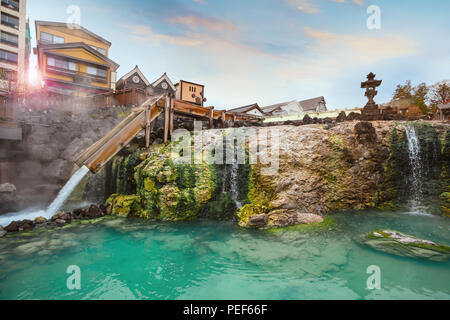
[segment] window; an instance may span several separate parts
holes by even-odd
[[[0,38],[2,43],[5,43],[9,45],[16,46],[17,48],[18,44],[18,36],[13,34],[8,33],[3,31],[1,31],[1,38]]]
[[[0,79],[3,80],[12,81],[16,81],[17,79],[17,72],[12,70],[9,70],[4,68],[0,68]]]
[[[91,45],[90,46],[90,47],[97,51],[106,56],[107,53],[105,49],[101,48]]]
[[[41,36],[40,41],[41,43],[52,44],[61,44],[65,43],[65,42],[64,38],[53,35],[45,32],[41,32]]]
[[[0,60],[1,60],[9,62],[16,64],[17,64],[18,60],[18,56],[17,53],[13,53],[8,51],[2,50],[0,50]]]
[[[3,6],[8,7],[14,10],[19,11],[20,6],[19,5],[19,1],[15,0],[2,0],[1,2]]]
[[[60,69],[62,69],[75,72],[77,71],[77,65],[76,63],[63,60],[54,58],[52,57],[48,57],[47,60],[47,64],[48,66]]]
[[[1,23],[4,25],[9,26],[14,28],[19,29],[19,19],[13,16],[2,12],[1,15]]]
[[[103,69],[101,69],[94,67],[88,66],[87,71],[88,74],[105,78],[107,77],[107,71]]]

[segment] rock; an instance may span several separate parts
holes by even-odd
[[[261,228],[266,226],[269,220],[267,215],[266,214],[262,214],[260,215],[254,215],[249,217],[248,219],[247,226],[251,228]]]
[[[81,209],[77,209],[73,211],[72,216],[75,219],[83,219],[87,218],[87,214],[86,210]]]
[[[303,124],[306,125],[314,123],[314,120],[307,114],[306,114],[303,119]]]
[[[360,113],[352,112],[350,112],[347,116],[347,120],[350,121],[357,120],[361,120],[361,116],[362,117]]]
[[[72,219],[72,217],[70,213],[64,212],[61,211],[54,215],[51,220],[55,222],[59,219],[60,220],[71,221]]]
[[[357,239],[358,242],[362,244],[370,247],[376,250],[399,256],[409,257],[429,260],[434,261],[447,261],[450,257],[450,246],[437,244],[431,241],[422,239],[396,231],[381,229],[362,236]]]
[[[72,172],[73,167],[73,163],[69,161],[67,161],[60,159],[59,159],[52,161],[44,170],[44,174],[46,177],[55,179],[59,181],[64,182],[68,180],[69,179]]]
[[[66,221],[62,219],[57,219],[55,222],[56,225],[60,227],[64,226],[66,223]]]
[[[47,222],[47,219],[46,218],[41,216],[42,217],[38,217],[33,221],[37,224],[42,224]]]
[[[296,210],[275,210],[269,213],[269,218],[268,227],[273,228],[280,228],[294,225],[307,224],[320,223],[324,221],[322,217],[318,215],[309,213],[303,213]]]
[[[9,183],[5,183],[0,185],[0,193],[13,193],[16,191],[16,187],[13,184]]]
[[[99,207],[95,205],[91,205],[88,211],[87,212],[87,217],[88,215],[89,219],[93,219],[98,218],[103,216],[103,212]]]
[[[19,231],[25,231],[34,229],[35,225],[35,223],[33,221],[29,220],[23,220],[20,225]]]
[[[18,232],[20,227],[20,222],[18,221],[14,221],[12,222],[7,226],[3,229],[6,230],[8,232]]]
[[[344,122],[348,119],[347,118],[345,111],[342,111],[342,113],[341,111],[336,119],[336,122],[339,123]]]
[[[7,233],[8,232],[4,230],[2,226],[0,226],[0,238],[4,237]]]
[[[372,123],[366,121],[362,121],[362,122],[357,123],[354,129],[358,141],[363,144],[372,144],[376,142],[377,140],[377,134],[376,130],[373,126]]]

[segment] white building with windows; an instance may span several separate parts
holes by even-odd
[[[0,31],[0,95],[6,95],[11,89],[11,84],[16,83],[17,79],[21,84],[25,79],[25,74],[28,62],[30,48],[27,44],[29,37],[28,23],[26,17],[26,0],[1,0],[0,9],[1,18]]]

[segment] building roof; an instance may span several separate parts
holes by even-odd
[[[297,101],[295,100],[291,101],[290,101],[282,103],[272,105],[268,106],[262,108],[263,111],[267,113],[271,113],[275,111],[277,109],[284,106],[288,105],[292,103],[297,103]]]
[[[140,70],[138,66],[136,64],[136,67],[134,68],[129,72],[123,76],[118,80],[117,85],[124,81],[133,75],[133,74],[137,73],[142,80],[143,80],[146,86],[148,86],[151,84]]]
[[[306,100],[300,101],[299,103],[302,108],[304,112],[313,111],[315,111],[316,110],[318,105],[323,101],[325,101],[325,99],[323,96],[319,96],[321,97],[318,97]]]
[[[165,80],[169,85],[172,89],[174,91],[176,91],[176,89],[174,85],[170,79],[165,72],[161,77],[154,82],[152,84],[153,88],[154,87],[158,86],[161,82]]]
[[[111,42],[110,42],[96,34],[79,25],[75,24],[72,24],[76,26],[77,27],[72,30],[80,30],[89,35],[95,38],[99,41],[109,46],[111,46]],[[54,22],[48,21],[35,21],[36,29],[37,31],[37,26],[45,26],[60,27],[65,28],[70,30],[67,23]]]
[[[437,108],[442,110],[446,110],[450,109],[450,103],[445,103],[447,104],[439,104],[437,107]]]
[[[258,109],[263,115],[264,113],[264,111],[259,107],[260,106],[256,103],[245,106],[236,108],[228,110],[229,111],[239,113],[245,113],[250,111],[254,109]]]
[[[99,58],[106,62],[109,65],[115,70],[117,70],[118,69],[120,65],[115,62],[104,55],[83,42],[78,42],[74,43],[54,44],[38,44],[37,49],[40,50],[64,49],[81,48],[82,48]]]

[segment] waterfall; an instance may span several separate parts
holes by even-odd
[[[82,166],[69,180],[61,190],[56,198],[47,209],[45,218],[50,218],[58,212],[64,204],[70,195],[88,172],[90,171],[86,166]]]
[[[233,163],[231,167],[230,182],[230,191],[232,200],[235,202],[238,209],[242,207],[242,203],[239,200],[239,165],[237,159],[234,159]]]
[[[0,216],[0,225],[4,227],[8,225],[13,221],[28,220],[33,220],[36,218],[41,216],[47,219],[49,219],[55,215],[59,211],[76,187],[86,175],[90,170],[85,166],[83,166],[73,175],[61,190],[58,195],[55,199],[46,210],[38,210],[28,209],[24,211],[17,213],[13,213]]]
[[[424,171],[425,169],[423,165],[420,143],[414,127],[409,125],[405,126],[408,149],[408,153],[409,161],[411,172],[408,178],[408,181],[410,185],[411,194],[410,197],[411,213],[416,214],[426,214],[426,208],[422,205],[423,195],[423,187]]]

